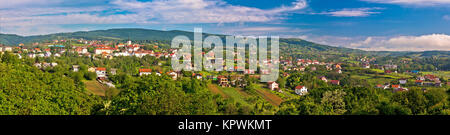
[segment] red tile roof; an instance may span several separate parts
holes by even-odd
[[[152,69],[139,69],[139,72],[152,72]]]
[[[101,71],[106,71],[106,68],[101,67],[97,67],[96,70]]]
[[[333,84],[337,84],[341,81],[337,80],[331,80],[330,82]]]
[[[300,86],[296,86],[295,89],[301,89],[305,86],[298,85]]]

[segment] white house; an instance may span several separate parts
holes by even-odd
[[[151,69],[139,69],[139,75],[141,76],[146,75],[150,75],[152,71]]]
[[[131,54],[127,51],[122,51],[124,52],[120,52],[114,53],[114,56],[130,56]]]
[[[113,52],[115,49],[107,47],[108,48],[96,48],[95,50],[95,54],[98,55],[105,53],[108,54],[114,53]]]
[[[268,88],[271,90],[278,90],[279,86],[276,82],[268,82]]]
[[[51,52],[47,52],[43,55],[46,57],[51,57],[52,53]]]
[[[177,78],[177,73],[175,72],[171,72],[167,74],[169,74],[169,76],[171,76],[173,80],[176,80]]]
[[[296,86],[295,89],[295,93],[299,95],[306,95],[304,94],[308,93],[308,91],[306,87],[304,86]]]
[[[7,46],[3,48],[3,51],[7,52],[6,51],[12,52],[10,51],[12,51],[12,47],[9,47]]]
[[[51,63],[50,63],[52,67],[54,67],[58,65],[58,63],[53,62]]]
[[[95,69],[98,78],[102,78],[106,77],[106,68],[98,67],[97,66],[96,71]]]
[[[406,84],[407,83],[407,79],[400,79],[399,82],[401,84]]]
[[[79,70],[79,65],[73,65],[72,68],[73,72],[78,72]]]

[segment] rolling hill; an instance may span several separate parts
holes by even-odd
[[[180,35],[184,35],[193,40],[193,32],[182,31],[178,30],[166,31],[145,29],[133,28],[123,28],[121,29],[95,30],[96,31],[85,31],[66,33],[60,33],[44,35],[30,36],[22,36],[11,34],[0,34],[0,44],[9,45],[13,46],[18,44],[23,43],[27,44],[35,42],[49,41],[57,39],[79,39],[81,38],[89,40],[114,40],[118,41],[129,40],[138,41],[147,40],[170,41],[176,36]],[[316,52],[350,53],[361,54],[384,56],[402,56],[423,57],[442,56],[446,57],[450,56],[450,51],[437,51],[415,52],[399,52],[377,51],[365,51],[357,49],[353,49],[340,47],[336,47],[325,45],[318,44],[304,40],[296,38],[280,38],[280,45],[294,45],[299,46],[301,50]],[[214,34],[210,34],[204,33],[203,35],[204,37],[214,35],[221,37],[225,42],[224,35]]]

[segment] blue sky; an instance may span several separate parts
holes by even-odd
[[[272,35],[284,37],[300,38],[323,44],[368,50],[416,51],[433,50],[445,50],[450,51],[450,0],[13,0],[0,0],[0,32],[4,33],[24,35],[35,35],[62,32],[67,32],[117,28],[144,28],[162,30],[180,30],[193,31],[194,27],[202,27],[204,32],[221,34],[244,35]]]

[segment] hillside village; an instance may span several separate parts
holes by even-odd
[[[11,46],[1,45],[2,62],[0,68],[13,68],[8,71],[18,74],[31,70],[30,74],[54,76],[52,80],[40,84],[52,84],[54,89],[66,88],[71,90],[61,92],[75,92],[77,96],[94,96],[89,100],[102,101],[103,103],[92,102],[87,105],[92,106],[100,104],[102,109],[89,108],[93,112],[103,114],[116,114],[135,113],[132,101],[137,91],[141,97],[141,91],[151,89],[165,95],[153,95],[151,99],[144,100],[173,100],[169,103],[179,100],[192,100],[188,102],[196,106],[187,105],[181,109],[171,108],[169,113],[160,109],[153,109],[160,114],[171,114],[181,110],[188,110],[199,105],[198,101],[202,101],[201,105],[214,106],[218,108],[210,108],[205,111],[187,113],[191,114],[298,114],[290,107],[305,107],[304,102],[321,107],[328,96],[349,94],[361,92],[368,97],[374,97],[401,98],[397,96],[420,91],[424,94],[445,91],[449,88],[449,72],[444,69],[424,70],[420,69],[433,69],[429,65],[416,68],[407,67],[421,58],[402,58],[398,61],[389,60],[382,56],[353,53],[344,53],[345,49],[331,52],[315,50],[326,46],[313,46],[306,48],[300,44],[284,44],[298,40],[282,40],[280,47],[280,61],[262,60],[264,65],[279,64],[279,76],[277,81],[271,82],[260,82],[260,75],[272,72],[264,69],[251,70],[237,65],[233,67],[223,66],[224,71],[183,71],[175,72],[171,66],[171,59],[177,56],[179,50],[170,48],[169,42],[159,41],[131,41],[127,40],[115,41],[108,40],[62,39]],[[307,114],[353,114],[352,109],[347,107],[348,111],[332,112],[334,111],[300,112]],[[193,55],[204,55],[205,59],[213,63],[221,60],[213,57],[212,53],[203,53]],[[191,62],[192,57],[186,53],[179,56],[188,58],[187,62]],[[360,102],[346,99],[349,105]],[[248,58],[238,57],[234,60],[242,60],[247,62]],[[193,69],[192,65],[185,65],[184,69]],[[119,108],[108,110],[106,106],[114,106]],[[418,114],[415,112],[398,112],[409,114]],[[8,87],[11,83],[6,83],[13,80],[4,80]],[[17,63],[9,67],[5,63]],[[368,103],[383,104],[376,101],[372,101]],[[127,109],[120,109],[123,104]],[[58,88],[62,82],[64,87]],[[358,99],[367,100],[363,96]],[[0,72],[5,75],[10,72]],[[59,82],[65,79],[70,81]],[[45,91],[45,87],[39,90]],[[389,102],[397,102],[397,99]],[[155,108],[160,104],[154,104]],[[313,97],[314,103],[310,102]]]
[[[55,40],[51,42],[43,43],[33,43],[32,46],[25,46],[22,43],[15,47],[1,45],[0,52],[10,52],[16,55],[21,59],[25,57],[32,59],[41,58],[52,58],[65,56],[69,53],[73,54],[77,57],[81,57],[92,58],[93,60],[106,59],[113,59],[117,57],[133,57],[142,58],[147,56],[157,59],[165,59],[162,61],[170,61],[171,57],[176,57],[177,49],[161,48],[156,44],[150,45],[151,49],[144,49],[144,45],[137,44],[129,41],[123,43],[103,41],[78,39],[76,40]],[[429,87],[444,87],[449,85],[449,80],[442,80],[437,76],[430,74],[424,74],[417,70],[401,72],[397,71],[397,65],[393,64],[387,64],[381,65],[372,63],[377,59],[365,57],[359,58],[359,64],[348,68],[358,68],[376,71],[378,74],[394,76],[398,74],[410,76],[408,78],[404,77],[397,79],[376,84],[371,84],[371,87],[397,92],[408,91],[410,86],[419,87],[424,91]],[[322,61],[311,59],[291,59],[281,57],[280,61],[273,62],[269,59],[264,63],[279,63],[281,72],[280,76],[284,78],[289,78],[290,74],[297,73],[322,72],[329,73],[343,74],[351,70],[341,67],[342,64],[349,64],[342,62],[336,62]],[[258,79],[258,73],[264,74],[268,72],[263,70],[258,72],[253,70],[245,69],[244,71],[235,73],[227,72],[224,74],[212,74],[192,73],[192,77],[201,80],[211,80],[221,87],[233,87],[244,88],[248,85],[244,78],[245,74]],[[89,67],[87,71],[96,73],[96,77],[99,82],[109,87],[115,87],[114,83],[108,80],[108,76],[117,74],[117,68],[93,67]],[[299,82],[299,85],[294,86],[290,89],[285,87],[280,88],[278,82],[269,82],[264,84],[265,88],[281,93],[286,90],[293,94],[300,95],[304,95],[308,93],[308,86],[305,86],[303,82]],[[137,75],[140,76],[154,74],[160,76],[165,74],[176,80],[183,76],[181,72],[174,72],[167,68],[165,73],[160,69],[156,70],[149,68],[140,68]],[[335,85],[339,86],[342,78],[329,78],[325,75],[320,75],[315,78],[331,85]],[[60,63],[54,62],[42,62],[33,64],[36,68],[43,69],[57,67]],[[74,73],[79,71],[80,65],[71,65],[71,69]],[[212,57],[210,57],[204,56],[213,63],[216,60]],[[242,68],[235,66],[234,69]],[[162,66],[159,62],[157,66]],[[228,69],[225,65],[224,69]]]

